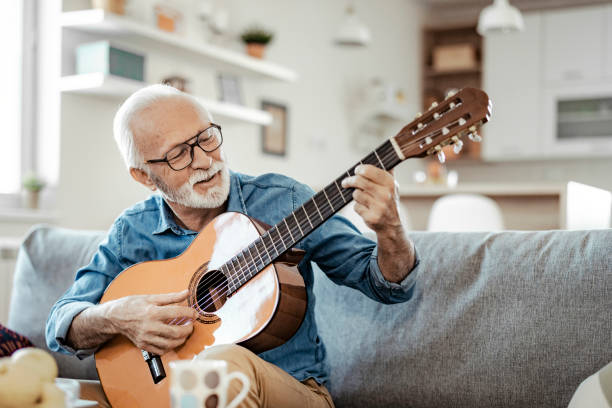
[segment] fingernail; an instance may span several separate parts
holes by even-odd
[[[355,170],[356,174],[363,174],[363,166],[359,165],[361,166],[357,166]]]
[[[341,185],[342,187],[346,187],[348,182],[346,178],[342,180]]]

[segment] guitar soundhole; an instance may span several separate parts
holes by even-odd
[[[213,313],[220,309],[226,301],[227,297],[228,282],[226,276],[221,272],[217,270],[213,270],[203,275],[199,281],[196,290],[196,296],[198,308],[201,312],[208,313]]]

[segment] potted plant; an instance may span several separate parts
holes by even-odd
[[[39,199],[40,191],[45,187],[45,182],[33,173],[30,173],[24,177],[22,184],[24,191],[24,203],[26,208],[37,209],[39,205]]]
[[[257,26],[253,26],[248,28],[242,32],[241,37],[242,41],[246,44],[247,48],[248,55],[258,58],[262,58],[264,51],[265,47],[273,38],[274,34],[271,32],[261,27]]]

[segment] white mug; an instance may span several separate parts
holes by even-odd
[[[170,389],[172,408],[190,408],[194,407],[217,408],[235,408],[246,397],[250,384],[248,377],[244,374],[236,371],[228,374],[227,362],[222,360],[179,360],[170,362],[171,378]],[[233,401],[227,402],[227,393],[229,384],[232,379],[239,379],[243,385],[242,389]]]

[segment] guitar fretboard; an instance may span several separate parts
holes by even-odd
[[[228,296],[233,293],[273,261],[289,249],[293,247],[320,225],[340,210],[352,200],[353,188],[342,188],[341,181],[345,178],[354,175],[355,168],[360,164],[369,164],[385,170],[390,170],[402,161],[398,156],[391,142],[388,140],[361,160],[299,207],[219,268],[228,278]]]

